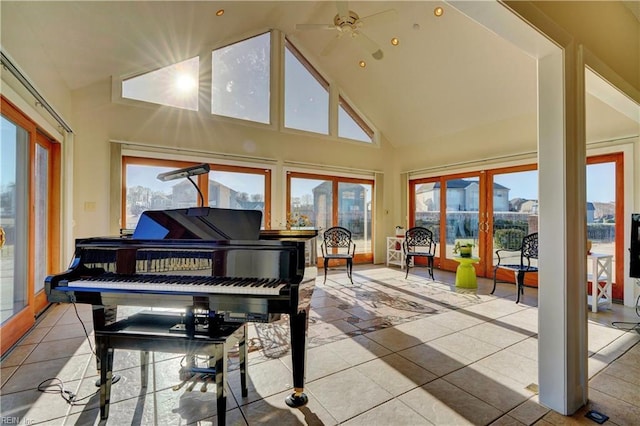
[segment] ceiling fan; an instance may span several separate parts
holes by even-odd
[[[298,30],[338,30],[337,34],[323,49],[320,54],[324,56],[329,54],[337,45],[339,41],[343,36],[347,35],[354,39],[361,47],[371,54],[374,59],[378,60],[382,59],[384,55],[382,50],[378,44],[361,31],[362,27],[396,18],[397,13],[395,9],[391,9],[379,12],[362,18],[355,12],[349,9],[348,2],[344,1],[336,1],[337,13],[334,18],[332,24],[298,24],[294,27]]]

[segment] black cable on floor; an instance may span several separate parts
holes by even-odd
[[[64,388],[64,381],[56,377],[50,378],[43,381],[38,385],[37,390],[44,393],[59,393],[66,402],[70,405],[81,405],[76,403],[80,402],[92,397],[99,392],[99,390],[82,398],[78,399],[76,394]],[[93,355],[97,358],[97,355],[93,346],[86,327],[79,314],[75,301],[71,301],[73,307],[76,315],[82,327],[91,351]],[[121,377],[115,374],[112,379],[112,383],[116,383]],[[45,387],[45,383],[54,381],[58,383],[52,383]],[[99,388],[100,383],[100,379],[98,379],[97,385]]]
[[[611,323],[613,327],[626,331],[631,331],[635,330],[640,335],[640,322],[631,322],[615,321]],[[640,294],[636,301],[635,311],[638,316],[640,316]]]
[[[61,379],[55,377],[46,379],[38,385],[37,390],[44,393],[59,393],[64,400],[70,405],[82,405],[77,403],[92,397],[99,392],[99,390],[85,397],[78,399],[76,394],[71,391],[66,389],[64,383]],[[44,385],[48,382],[57,382],[55,383],[49,383],[48,385]]]
[[[82,327],[90,348],[93,355],[97,357],[97,355],[91,343],[91,340],[89,336],[86,328],[80,316],[75,302],[72,302],[72,305],[75,311],[76,316],[78,319]]]

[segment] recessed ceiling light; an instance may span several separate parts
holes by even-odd
[[[395,37],[391,39],[391,44],[394,46],[398,46],[399,44],[399,39]]]
[[[365,68],[366,66],[366,62],[364,60],[360,60],[362,61],[359,61],[359,65],[361,68]]]
[[[224,9],[220,9],[216,11],[216,16],[221,16],[225,13]]]
[[[439,6],[434,9],[434,15],[437,17],[441,17],[443,15],[444,11],[445,10],[441,7]]]

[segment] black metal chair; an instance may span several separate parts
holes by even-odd
[[[520,296],[524,294],[524,279],[526,273],[538,272],[538,266],[530,264],[532,259],[538,260],[538,232],[523,236],[522,243],[519,249],[514,250],[506,249],[502,249],[496,250],[496,254],[498,261],[494,268],[493,279],[493,288],[490,294],[493,294],[496,288],[497,278],[497,273],[498,269],[504,269],[514,272],[517,289],[517,296],[516,303],[519,303]],[[505,255],[506,252],[514,253],[519,251],[520,255],[520,263],[516,264],[502,263],[503,261],[508,262]],[[513,256],[508,257],[513,259]],[[500,253],[503,253],[502,257]]]
[[[351,237],[351,231],[343,227],[335,226],[324,231],[323,241],[321,245],[321,249],[324,260],[324,283],[326,281],[328,265],[330,260],[346,260],[347,274],[352,284],[353,283],[352,276],[353,261],[356,246]]]
[[[415,257],[423,257],[427,259],[428,272],[431,278],[434,279],[433,268],[436,243],[433,238],[433,234],[431,230],[423,227],[414,227],[407,230],[405,234],[405,239],[403,243],[403,250],[405,258],[406,268],[406,273],[405,278],[408,278],[409,269],[413,259],[415,264]]]

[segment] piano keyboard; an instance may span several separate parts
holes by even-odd
[[[101,291],[146,292],[195,294],[235,294],[258,295],[279,295],[282,289],[289,285],[279,279],[255,278],[236,278],[186,275],[182,276],[170,275],[144,275],[139,274],[127,276],[106,273],[95,277],[69,281],[65,287],[62,283],[58,290],[75,291]]]

